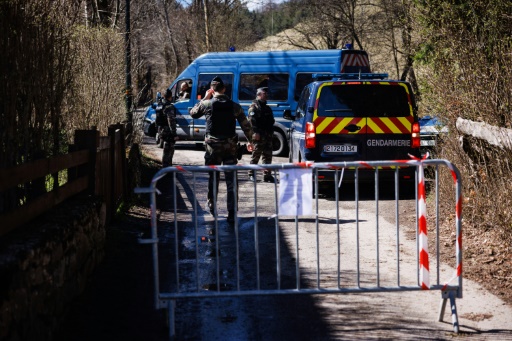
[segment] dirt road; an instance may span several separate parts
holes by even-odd
[[[195,340],[305,340],[402,339],[406,340],[429,339],[443,340],[455,338],[448,309],[443,322],[437,322],[441,297],[439,291],[366,293],[334,295],[304,295],[180,300],[177,305],[176,328],[178,339]],[[149,227],[148,210],[134,208],[126,223],[112,228],[118,236],[124,236],[122,242],[112,247],[123,248],[107,254],[105,266],[93,280],[87,292],[74,310],[66,329],[76,340],[99,339],[164,340],[166,336],[163,319],[152,307],[151,262],[147,248],[136,244],[136,237]],[[379,201],[379,217],[375,213],[375,203],[372,199],[360,201],[360,219],[365,222],[362,226],[359,251],[362,283],[375,283],[377,276],[381,286],[396,282],[396,264],[385,257],[396,254],[396,233],[394,200]],[[464,338],[496,340],[512,339],[511,307],[473,282],[464,280],[463,299],[456,300],[461,334]],[[296,240],[293,234],[294,223],[286,220],[280,227],[285,240],[284,261],[294,263],[297,240],[300,246],[300,265],[303,276],[315,274],[317,263],[317,242],[315,224],[304,222],[300,224],[301,237]],[[324,223],[319,230],[322,272],[330,274],[338,263],[337,248],[337,230],[332,222],[337,213],[333,198],[319,198]],[[341,201],[342,265],[344,283],[350,286],[357,282],[354,268],[357,242],[353,218],[354,203],[349,199]],[[399,232],[400,258],[408,259],[415,254],[415,237],[411,230],[415,216],[414,201],[400,202],[400,220],[405,225]],[[195,149],[193,144],[181,143],[176,150],[175,162],[188,165],[202,165],[204,152]],[[273,220],[264,218],[266,213],[261,211],[263,217],[259,221],[261,244],[262,259],[273,252]],[[252,234],[254,202],[240,200],[240,233]],[[414,262],[401,262],[400,273],[401,285],[410,285],[417,267]],[[223,254],[229,254],[229,226],[222,221],[218,225],[218,239],[224,238]],[[161,151],[148,140],[145,146],[145,155],[159,159]],[[222,274],[224,283],[234,283],[233,266],[227,263]],[[261,201],[272,197],[273,184],[258,184],[261,188]],[[450,278],[455,270],[447,265],[441,265],[441,278]],[[376,238],[379,238],[379,274],[375,273]],[[203,224],[205,235],[213,219],[205,214]],[[263,277],[272,275],[275,269],[262,266]],[[366,227],[376,225],[378,219],[379,236],[372,230],[364,231]],[[252,184],[241,181],[241,191]],[[325,276],[323,286],[336,276]],[[275,158],[274,163],[286,162],[286,158]],[[254,251],[254,245],[246,244],[245,249]],[[246,154],[241,162],[248,163],[250,157]],[[294,283],[295,278],[287,278],[284,283]],[[109,283],[109,279],[117,284],[117,291]],[[247,277],[243,280],[250,283],[255,278]],[[166,220],[166,213],[162,211],[161,220]],[[203,253],[208,251],[205,243]]]

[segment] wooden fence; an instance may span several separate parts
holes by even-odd
[[[109,127],[107,136],[101,136],[97,129],[75,131],[74,144],[70,146],[68,154],[39,160],[8,169],[0,169],[0,195],[4,195],[9,191],[15,191],[19,188],[39,179],[45,179],[50,176],[59,174],[55,178],[64,179],[52,189],[12,209],[0,212],[0,236],[32,220],[67,199],[78,194],[89,194],[103,197],[107,211],[107,222],[114,214],[119,204],[128,192],[127,184],[126,137],[126,127],[122,124],[117,124]]]

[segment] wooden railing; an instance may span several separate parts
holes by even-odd
[[[126,127],[122,124],[117,124],[109,127],[107,136],[101,136],[97,129],[75,131],[74,144],[70,146],[68,154],[39,160],[8,169],[0,169],[0,194],[5,194],[38,179],[44,179],[51,175],[59,174],[59,178],[65,179],[62,184],[56,186],[51,190],[29,200],[24,200],[23,204],[7,211],[4,206],[0,216],[0,236],[30,221],[71,197],[82,193],[101,196],[106,204],[107,222],[114,215],[117,207],[128,192],[127,184],[126,137]]]

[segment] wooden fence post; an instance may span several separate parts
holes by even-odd
[[[99,145],[99,132],[94,125],[90,130],[76,130],[74,138],[74,148],[77,150],[81,150],[86,149],[90,151],[90,161],[88,164],[81,167],[77,170],[78,176],[81,176],[87,174],[89,179],[88,188],[88,194],[95,194],[96,178],[96,152]]]
[[[111,180],[112,202],[114,206],[118,204],[120,200],[124,200],[127,195],[127,170],[125,134],[125,126],[119,123],[118,124],[110,125],[108,129],[108,133],[110,138],[111,148],[111,160],[112,166],[110,178]]]
[[[127,144],[126,144],[128,131],[127,126],[124,125],[126,124],[119,124],[121,133],[121,143],[122,161],[123,187],[123,198],[125,199],[129,197],[131,188],[130,190],[128,183],[128,164],[126,152],[127,148]],[[131,126],[131,122],[127,123]],[[132,135],[131,132],[130,135]]]

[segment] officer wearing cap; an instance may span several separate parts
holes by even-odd
[[[253,164],[258,164],[261,156],[263,164],[272,164],[272,150],[273,126],[275,122],[272,110],[267,104],[268,89],[267,87],[257,88],[256,98],[251,104],[248,111],[250,120],[253,130],[253,134],[252,139],[254,146],[250,163]],[[271,173],[271,170],[265,170],[263,180],[266,182],[275,182],[275,180]],[[256,181],[254,171],[249,171],[249,179],[252,181]]]
[[[172,95],[171,89],[167,89],[164,95],[164,98],[162,102],[162,111],[164,116],[166,120],[161,133],[161,137],[164,142],[163,152],[162,157],[162,166],[167,167],[172,166],[172,161],[175,149],[175,141],[178,140],[177,132],[176,115],[176,110],[173,104],[171,103]]]
[[[236,132],[236,121],[238,121],[250,144],[252,137],[252,131],[251,126],[245,115],[241,106],[231,100],[224,93],[226,89],[224,84],[221,78],[217,76],[212,80],[203,100],[197,103],[190,111],[191,117],[195,119],[205,116],[206,122],[205,147],[205,165],[235,165],[237,162],[237,148],[238,136]],[[227,189],[227,195],[228,223],[234,223],[235,199],[234,172],[225,172],[225,178]],[[217,196],[219,183],[217,178],[215,191],[213,187],[215,172],[210,172],[208,187],[208,196],[207,207],[212,215],[216,216],[215,203],[215,197]]]

